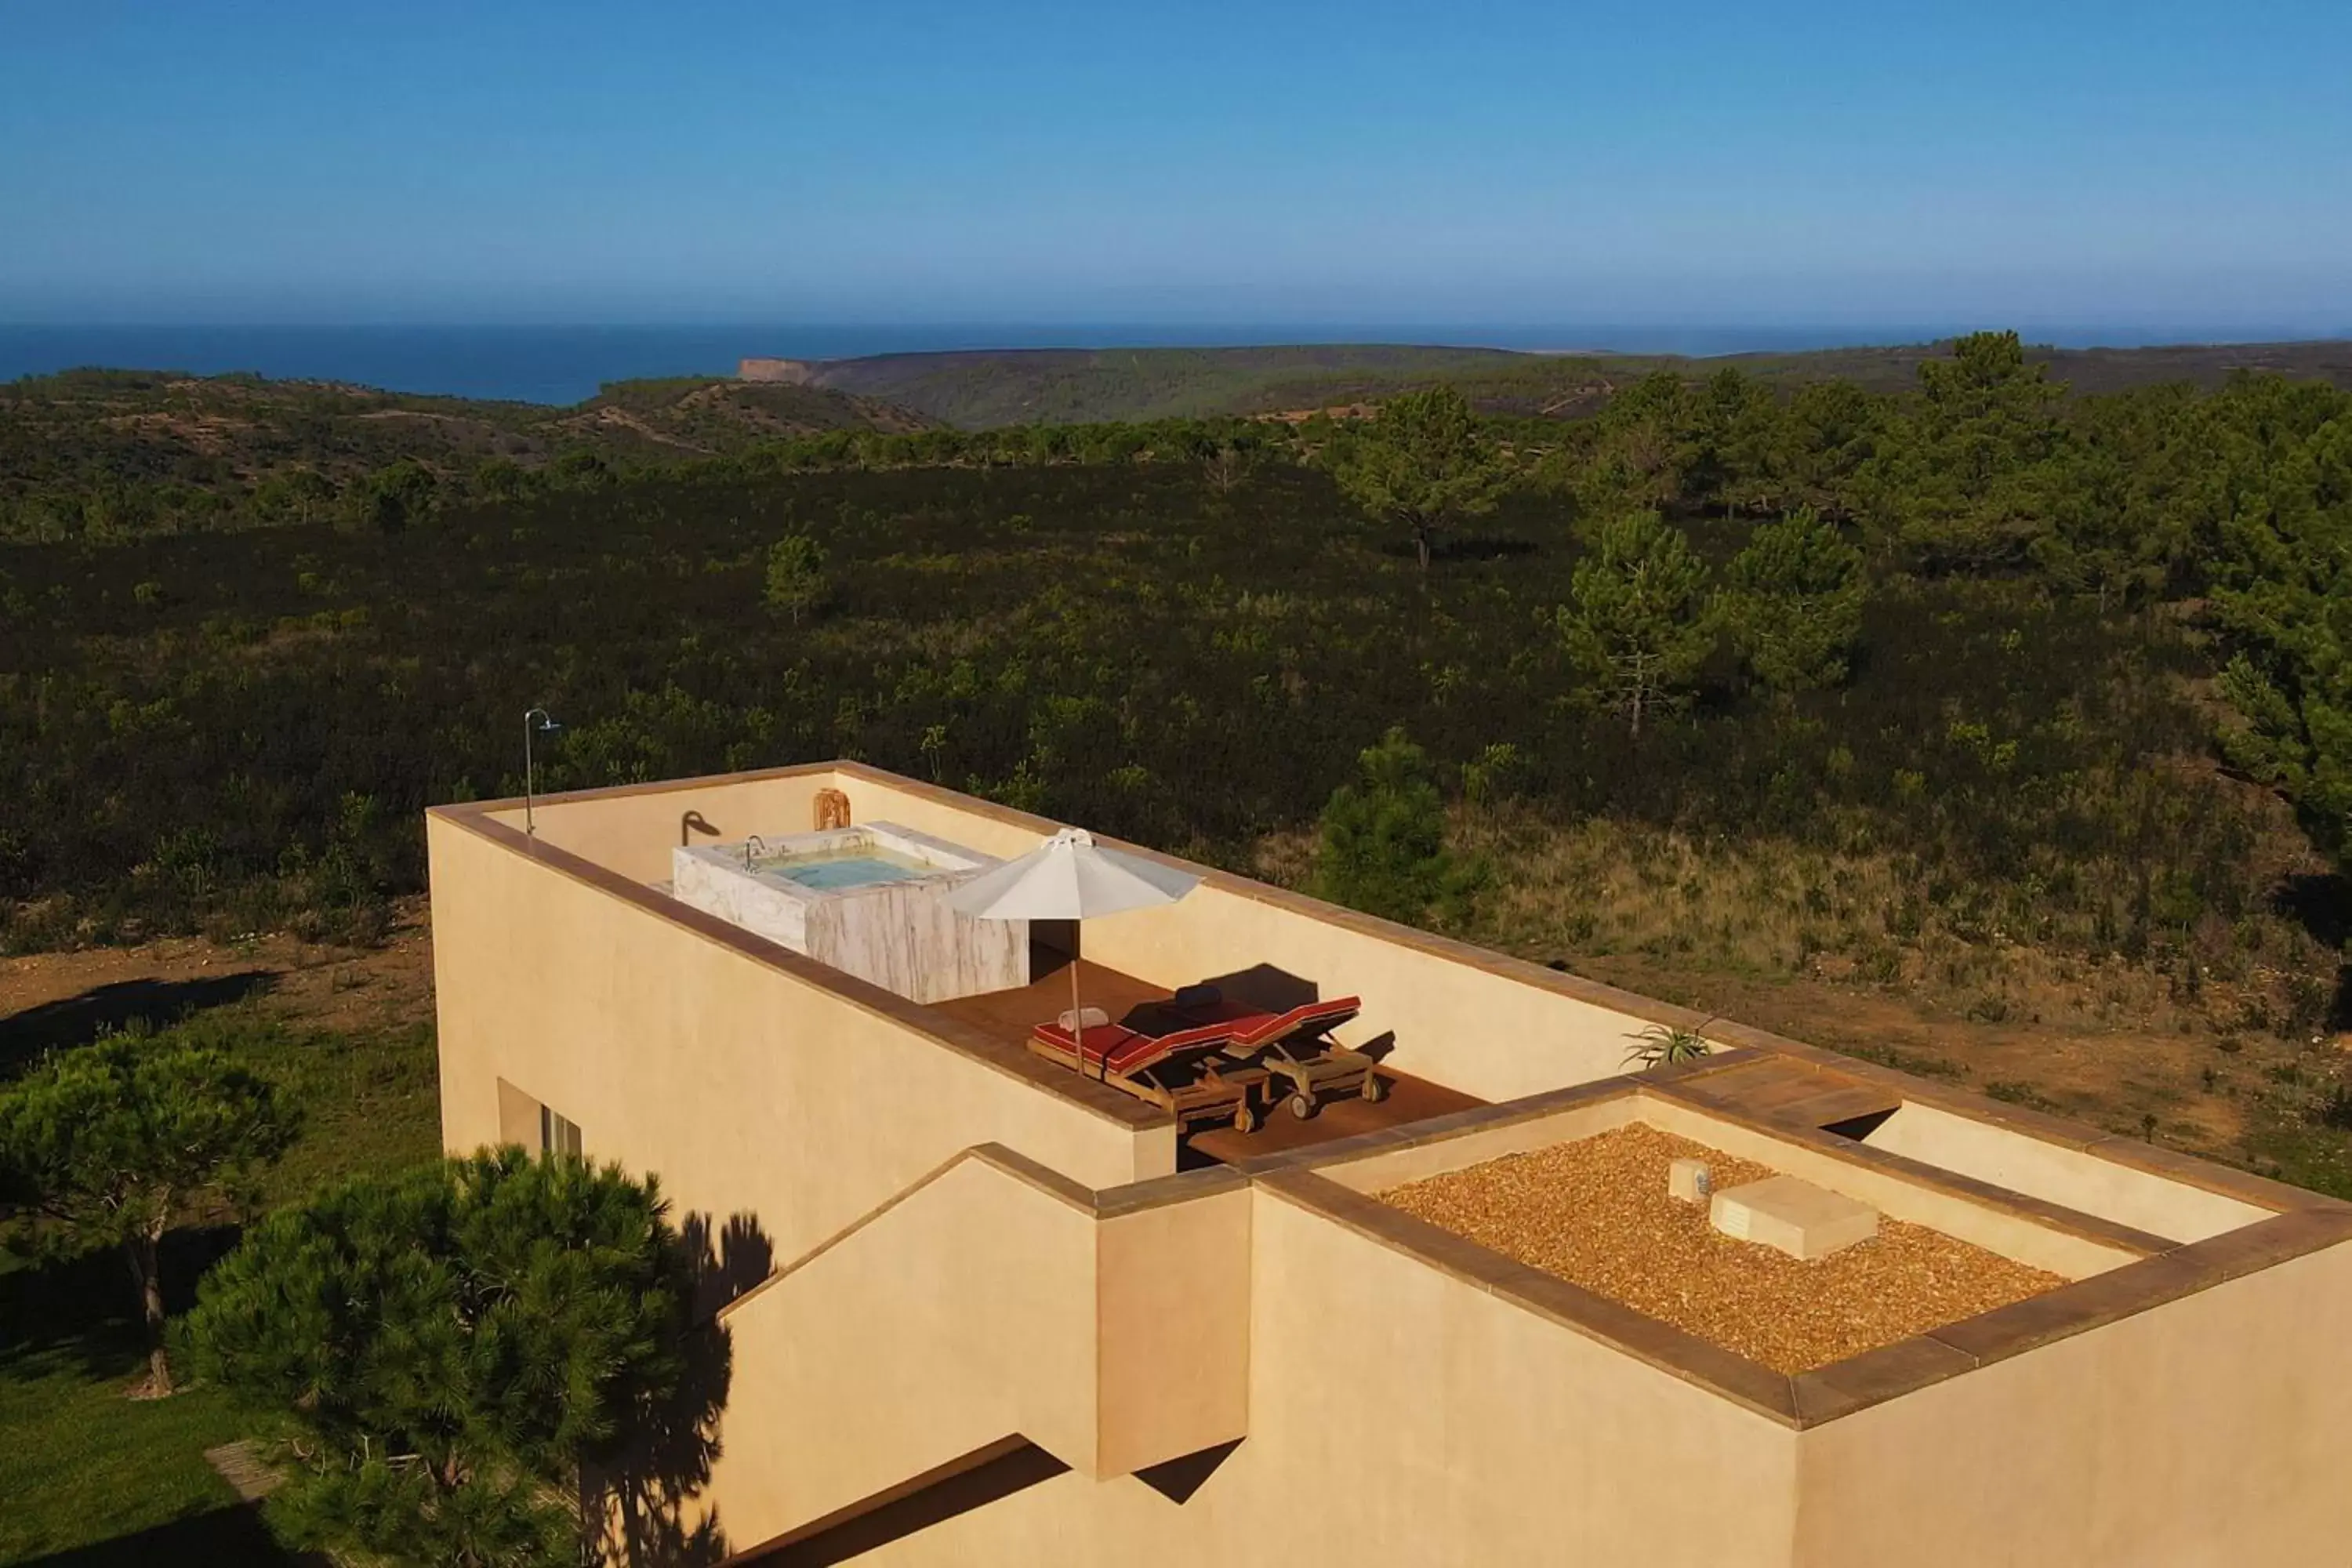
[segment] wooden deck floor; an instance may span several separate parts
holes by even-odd
[[[1810,1129],[1828,1129],[1883,1117],[1899,1107],[1901,1097],[1886,1088],[1793,1058],[1777,1057],[1694,1075],[1677,1084],[1678,1093],[1765,1121]]]
[[[1186,1138],[1179,1163],[1186,1167],[1245,1159],[1400,1125],[1483,1104],[1481,1100],[1407,1074],[1382,1071],[1392,1087],[1387,1098],[1375,1105],[1354,1098],[1333,1100],[1302,1121],[1276,1104],[1258,1131],[1244,1135],[1225,1127],[1203,1128]],[[1024,1047],[1034,1026],[1070,1009],[1070,977],[1066,963],[1021,987],[931,1004],[936,1010],[1009,1044]],[[1168,1000],[1170,991],[1103,965],[1080,959],[1077,978],[1081,1005],[1100,1008],[1114,1021],[1151,1033],[1183,1026],[1158,1013],[1154,1005]]]
[[[1071,981],[1066,961],[1024,986],[929,1004],[934,1009],[992,1036],[1023,1047],[1035,1026],[1053,1020],[1071,1007]],[[1150,1005],[1166,1000],[1171,992],[1103,965],[1079,959],[1077,981],[1082,1006],[1101,1008],[1115,1022],[1138,1026],[1148,1016]]]

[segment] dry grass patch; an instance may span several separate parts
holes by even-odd
[[[2103,921],[2099,899],[2079,891],[2072,910],[2031,887],[1957,882],[1937,889],[1914,858],[1875,850],[1843,852],[1774,837],[1711,838],[1604,818],[1561,825],[1524,807],[1457,812],[1451,840],[1459,851],[1482,857],[1499,873],[1482,902],[1479,937],[1517,950],[1543,949],[1590,961],[1622,954],[1694,972],[1888,989],[1964,1021],[2000,1026],[2198,1032],[2242,1029],[2306,1038],[2325,1016],[2328,988],[2314,980],[2329,959],[2292,920],[2274,914],[2165,931],[2135,954],[2120,951],[2128,899],[2119,891]],[[2084,880],[2127,882],[2113,867]]]
[[[1704,1209],[1667,1195],[1668,1163],[1683,1156],[1707,1160],[1717,1191],[1776,1174],[1769,1169],[1644,1125],[1637,1124],[1532,1152],[1507,1156],[1379,1194],[1391,1206],[1785,1373],[1811,1370],[2053,1289],[2065,1281],[1930,1229],[1882,1216],[1879,1236],[1825,1258],[1804,1261],[1714,1231]]]
[[[1934,897],[1914,861],[1856,843],[1843,851],[1766,835],[1715,838],[1607,816],[1560,821],[1524,800],[1499,799],[1454,808],[1449,845],[1491,868],[1473,921],[1449,933],[1612,984],[2080,1119],[2090,1124],[2340,1193],[2347,1186],[2338,1121],[2320,1121],[2352,1071],[2352,1036],[2334,1032],[2326,1017],[2338,957],[2281,905],[2224,927],[2210,920],[2164,934],[2136,957],[2096,942],[2095,920],[2052,911],[2027,889],[1948,887]],[[1313,867],[1313,834],[1291,831],[1260,837],[1240,868],[1284,886],[1305,887]],[[2283,831],[2266,837],[2247,873],[2290,889],[2309,881],[2310,854]],[[2019,902],[2041,920],[2007,918]]]

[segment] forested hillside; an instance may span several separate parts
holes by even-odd
[[[912,432],[934,421],[874,399],[813,387],[688,380],[613,384],[589,402],[569,409],[385,393],[333,384],[126,371],[83,371],[0,384],[0,539],[93,539],[333,521],[380,527],[466,495],[511,496],[539,470],[591,474],[615,466],[656,466],[836,429]]]
[[[609,384],[592,400],[568,409],[392,394],[331,384],[138,371],[80,371],[0,384],[0,540],[96,540],[305,522],[398,527],[438,510],[719,458],[757,458],[771,467],[853,459],[870,464],[1123,460],[1179,424],[1348,414],[1415,390],[1451,385],[1488,418],[1578,424],[1635,389],[1696,385],[1726,371],[1784,398],[1818,383],[1880,395],[1905,392],[1948,346],[1860,349],[1716,360],[1534,354],[1476,349],[1339,345],[1278,348],[987,352],[891,355],[813,363],[811,384],[682,378]],[[2352,342],[2026,353],[2028,360],[2077,395],[2178,384],[2210,392],[2247,369],[2352,388]],[[950,426],[966,436],[898,444],[857,438],[940,432]],[[1272,429],[1241,438],[1245,446],[1288,441]],[[1560,437],[1539,428],[1523,438],[1542,446]],[[1176,437],[1187,450],[1202,437],[1197,429]]]
[[[569,726],[542,756],[547,788],[851,755],[1192,854],[1297,879],[1322,805],[1392,729],[1425,754],[1465,877],[1413,917],[1542,958],[1695,996],[1718,984],[1825,985],[1994,1025],[2203,1042],[2184,1089],[2130,1100],[2151,1131],[2214,1146],[2242,1136],[2310,1179],[2335,1180],[2329,1118],[2352,1119],[2324,1037],[2336,1021],[2352,746],[2341,645],[2352,522],[2352,394],[2274,377],[2066,398],[2011,338],[1983,337],[1925,365],[1916,392],[1653,374],[1580,421],[1483,419],[1450,393],[1391,399],[1377,418],[810,434],[652,467],[575,458],[440,479],[399,509],[333,507],[268,529],[68,536],[0,550],[0,739],[18,772],[0,805],[1,934],[15,952],[193,929],[224,937],[282,928],[363,938],[422,878],[422,807],[520,789],[519,715],[543,703]]]
[[[1141,421],[1338,408],[1443,383],[1455,386],[1489,415],[1573,418],[1590,415],[1617,391],[1663,369],[1694,381],[1727,366],[1782,387],[1832,379],[1885,394],[1913,387],[1922,363],[1949,352],[1949,345],[1924,343],[1696,360],[1678,356],[1508,353],[1485,349],[1349,345],[1202,349],[1033,350],[904,354],[816,363],[810,369],[817,384],[889,400],[967,429],[1048,422]],[[2321,380],[2352,390],[2352,341],[2106,350],[2029,350],[2054,380],[2087,395],[2177,383],[2215,391],[2233,374],[2249,371]]]
[[[1394,390],[1437,381],[1489,376],[1503,381],[1549,370],[1537,357],[1490,349],[1373,344],[1255,348],[1040,350],[895,354],[819,363],[813,367],[816,384],[877,397],[927,412],[945,423],[973,429],[1018,425],[1160,420],[1314,408],[1349,400],[1341,389]]]

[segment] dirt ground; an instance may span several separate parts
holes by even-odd
[[[1757,980],[1674,972],[1630,955],[1591,961],[1577,967],[1591,978],[1722,1015],[1746,1024],[2070,1116],[2118,1133],[2147,1137],[2152,1115],[2156,1141],[2196,1153],[2242,1160],[2252,1103],[2259,1099],[2266,1075],[2307,1057],[2296,1045],[2252,1034],[2219,1041],[2214,1035],[2126,1027],[2097,1030],[1963,1020],[1923,1007],[1895,994],[1805,979]],[[2323,1052],[2332,1062],[2339,1047],[2330,1040]]]
[[[401,900],[388,938],[381,947],[357,950],[311,943],[278,932],[226,946],[197,938],[172,938],[135,946],[0,958],[0,1025],[14,1055],[44,1046],[81,1043],[103,1026],[118,1026],[137,1016],[161,1023],[184,1011],[255,997],[262,1009],[290,1023],[323,1029],[362,1032],[428,1022],[433,1018],[433,967],[425,900]]]

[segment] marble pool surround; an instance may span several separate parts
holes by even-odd
[[[672,851],[671,897],[912,1001],[929,1003],[1024,985],[1030,980],[1028,921],[975,920],[950,910],[943,900],[953,889],[1001,863],[995,858],[893,823],[876,821],[843,828],[749,837],[733,842],[677,847]],[[791,868],[844,866],[871,858],[896,873],[826,885],[823,877],[803,881]]]

